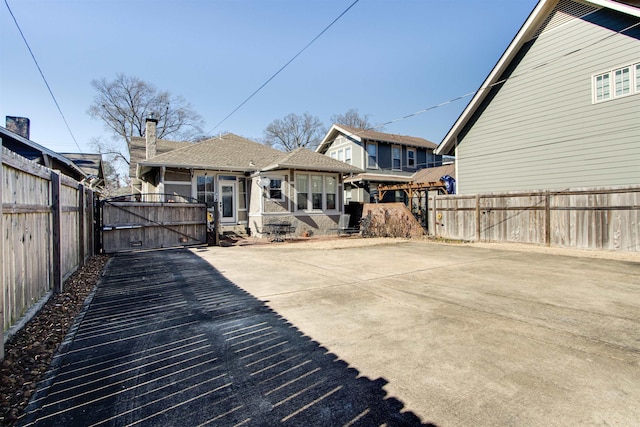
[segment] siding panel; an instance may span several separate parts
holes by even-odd
[[[575,187],[628,185],[640,183],[640,94],[596,104],[592,103],[591,81],[593,75],[620,66],[640,61],[640,31],[610,37],[614,32],[606,26],[622,29],[631,24],[629,18],[608,10],[602,10],[582,19],[576,19],[542,35],[522,48],[521,57],[515,61],[509,79],[496,92],[492,99],[459,138],[458,157],[458,189],[461,194],[472,194],[484,192],[545,189],[561,189]]]

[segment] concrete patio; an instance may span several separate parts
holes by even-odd
[[[640,257],[636,254],[587,253],[531,247],[433,243],[426,241],[346,238],[289,243],[151,251],[116,255],[110,262],[102,283],[57,356],[44,384],[39,387],[20,425],[290,425],[294,426],[375,425],[499,426],[510,425],[640,425]]]

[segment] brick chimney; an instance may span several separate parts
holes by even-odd
[[[156,156],[157,140],[157,126],[158,120],[154,118],[154,113],[150,113],[146,120],[146,127],[145,131],[146,141],[146,159],[152,158]]]
[[[30,139],[30,122],[29,118],[22,117],[6,116],[6,128],[10,131],[16,134],[21,136],[26,139]]]

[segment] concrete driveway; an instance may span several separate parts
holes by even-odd
[[[512,246],[486,247],[475,245],[350,238],[333,242],[295,243],[200,249],[192,251],[208,261],[228,279],[262,302],[368,379],[384,379],[384,390],[420,418],[421,422],[440,426],[569,425],[640,425],[640,255],[625,253],[624,260],[606,259],[589,254]]]

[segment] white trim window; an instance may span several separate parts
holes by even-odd
[[[344,152],[341,148],[340,150],[338,150],[337,156],[337,160],[342,161],[344,160]]]
[[[344,159],[345,163],[350,164],[352,164],[352,151],[351,147],[346,147],[344,153],[345,151],[345,157]]]
[[[283,193],[283,181],[284,181],[283,177],[270,177],[269,188],[269,200],[280,201],[284,200]]]
[[[416,168],[416,154],[417,152],[415,148],[407,148],[406,154],[407,158],[407,168],[414,169]]]
[[[307,210],[309,205],[309,187],[309,175],[303,174],[298,174],[296,177],[297,206],[297,210]]]
[[[322,210],[323,206],[323,177],[319,175],[311,175],[311,205],[312,203],[311,210]]]
[[[402,148],[399,146],[392,146],[392,170],[398,171],[402,170]]]
[[[640,64],[634,64],[621,67],[602,73],[593,76],[593,102],[597,103],[634,94],[640,94]]]
[[[336,175],[296,174],[296,209],[299,211],[308,211],[337,210],[338,198],[338,180]]]
[[[336,159],[337,157],[337,153],[336,151],[332,151],[330,152],[330,156],[332,159]]]
[[[325,176],[325,187],[326,209],[329,210],[335,210],[337,205],[337,181],[335,176]]]
[[[377,155],[378,150],[376,149],[378,148],[377,143],[368,142],[366,145],[367,153],[367,168],[376,169],[378,168]]]

